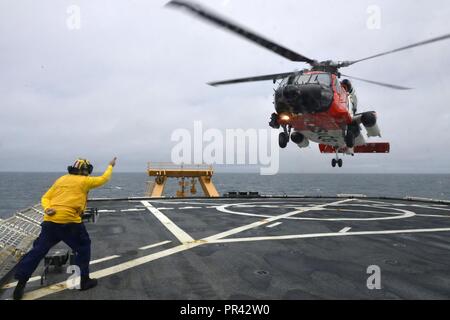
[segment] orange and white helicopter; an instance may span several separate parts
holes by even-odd
[[[377,121],[377,114],[373,111],[358,113],[357,109],[358,105],[356,93],[349,79],[339,80],[342,76],[353,79],[398,90],[407,90],[411,88],[343,75],[339,72],[340,68],[347,67],[359,62],[450,38],[450,34],[423,41],[413,44],[353,61],[319,61],[311,59],[271,41],[195,3],[179,0],[172,0],[167,5],[173,7],[182,8],[209,22],[226,29],[292,61],[308,63],[312,68],[298,71],[243,78],[209,83],[212,86],[268,80],[282,80],[275,92],[274,97],[275,112],[271,116],[270,126],[275,129],[283,128],[279,135],[279,146],[284,149],[290,140],[302,148],[308,147],[310,141],[318,143],[321,153],[335,153],[336,157],[332,159],[332,167],[342,167],[343,161],[339,157],[339,153],[354,155],[354,153],[387,153],[391,150],[388,142],[367,143],[361,132],[361,125],[365,127],[368,137],[381,136]]]

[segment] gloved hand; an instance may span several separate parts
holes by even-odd
[[[45,215],[46,214],[50,216],[53,216],[56,212],[55,210],[51,208],[47,208],[45,211]]]
[[[113,160],[110,161],[109,164],[114,167],[116,163],[117,157],[114,157]]]

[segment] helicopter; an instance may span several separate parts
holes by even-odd
[[[390,146],[389,142],[367,142],[361,131],[361,125],[365,128],[368,137],[381,137],[381,132],[378,126],[377,115],[376,111],[369,111],[358,113],[358,101],[355,88],[349,79],[360,81],[397,90],[408,90],[413,89],[407,87],[354,77],[342,74],[339,69],[351,66],[357,63],[450,38],[450,34],[437,37],[357,60],[345,61],[335,61],[331,60],[321,61],[309,58],[274,42],[196,3],[183,0],[172,0],[165,6],[183,9],[204,20],[238,35],[291,61],[309,64],[310,68],[297,71],[227,80],[207,83],[212,86],[217,86],[241,83],[272,80],[274,84],[281,80],[274,94],[274,101],[275,111],[270,118],[269,126],[274,129],[281,130],[279,134],[279,148],[285,148],[290,141],[302,148],[308,147],[311,142],[318,143],[320,152],[335,154],[331,162],[332,167],[343,167],[343,161],[338,154],[347,154],[352,156],[356,153],[390,153]]]

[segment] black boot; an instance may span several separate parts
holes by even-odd
[[[28,281],[20,280],[16,286],[16,287],[13,294],[13,299],[16,300],[21,300],[23,296],[25,287],[27,282]]]
[[[89,276],[81,276],[80,287],[80,289],[81,291],[90,289],[96,286],[98,282],[97,279],[90,279]]]

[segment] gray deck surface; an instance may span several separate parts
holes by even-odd
[[[24,298],[34,299],[282,299],[450,299],[450,207],[446,205],[390,200],[348,199],[304,199],[298,198],[276,199],[256,199],[173,199],[148,201],[154,208],[148,208],[140,201],[114,201],[90,202],[90,206],[100,209],[100,219],[94,224],[86,223],[92,240],[92,276],[99,278],[99,285],[95,289],[83,292],[67,289],[64,284],[69,274],[51,273],[45,285],[41,286],[39,281],[29,281]],[[381,290],[367,288],[367,267],[377,265],[381,271]],[[12,288],[0,290],[0,299],[10,299]],[[40,276],[42,264],[35,273]],[[156,245],[150,248],[139,248]]]

